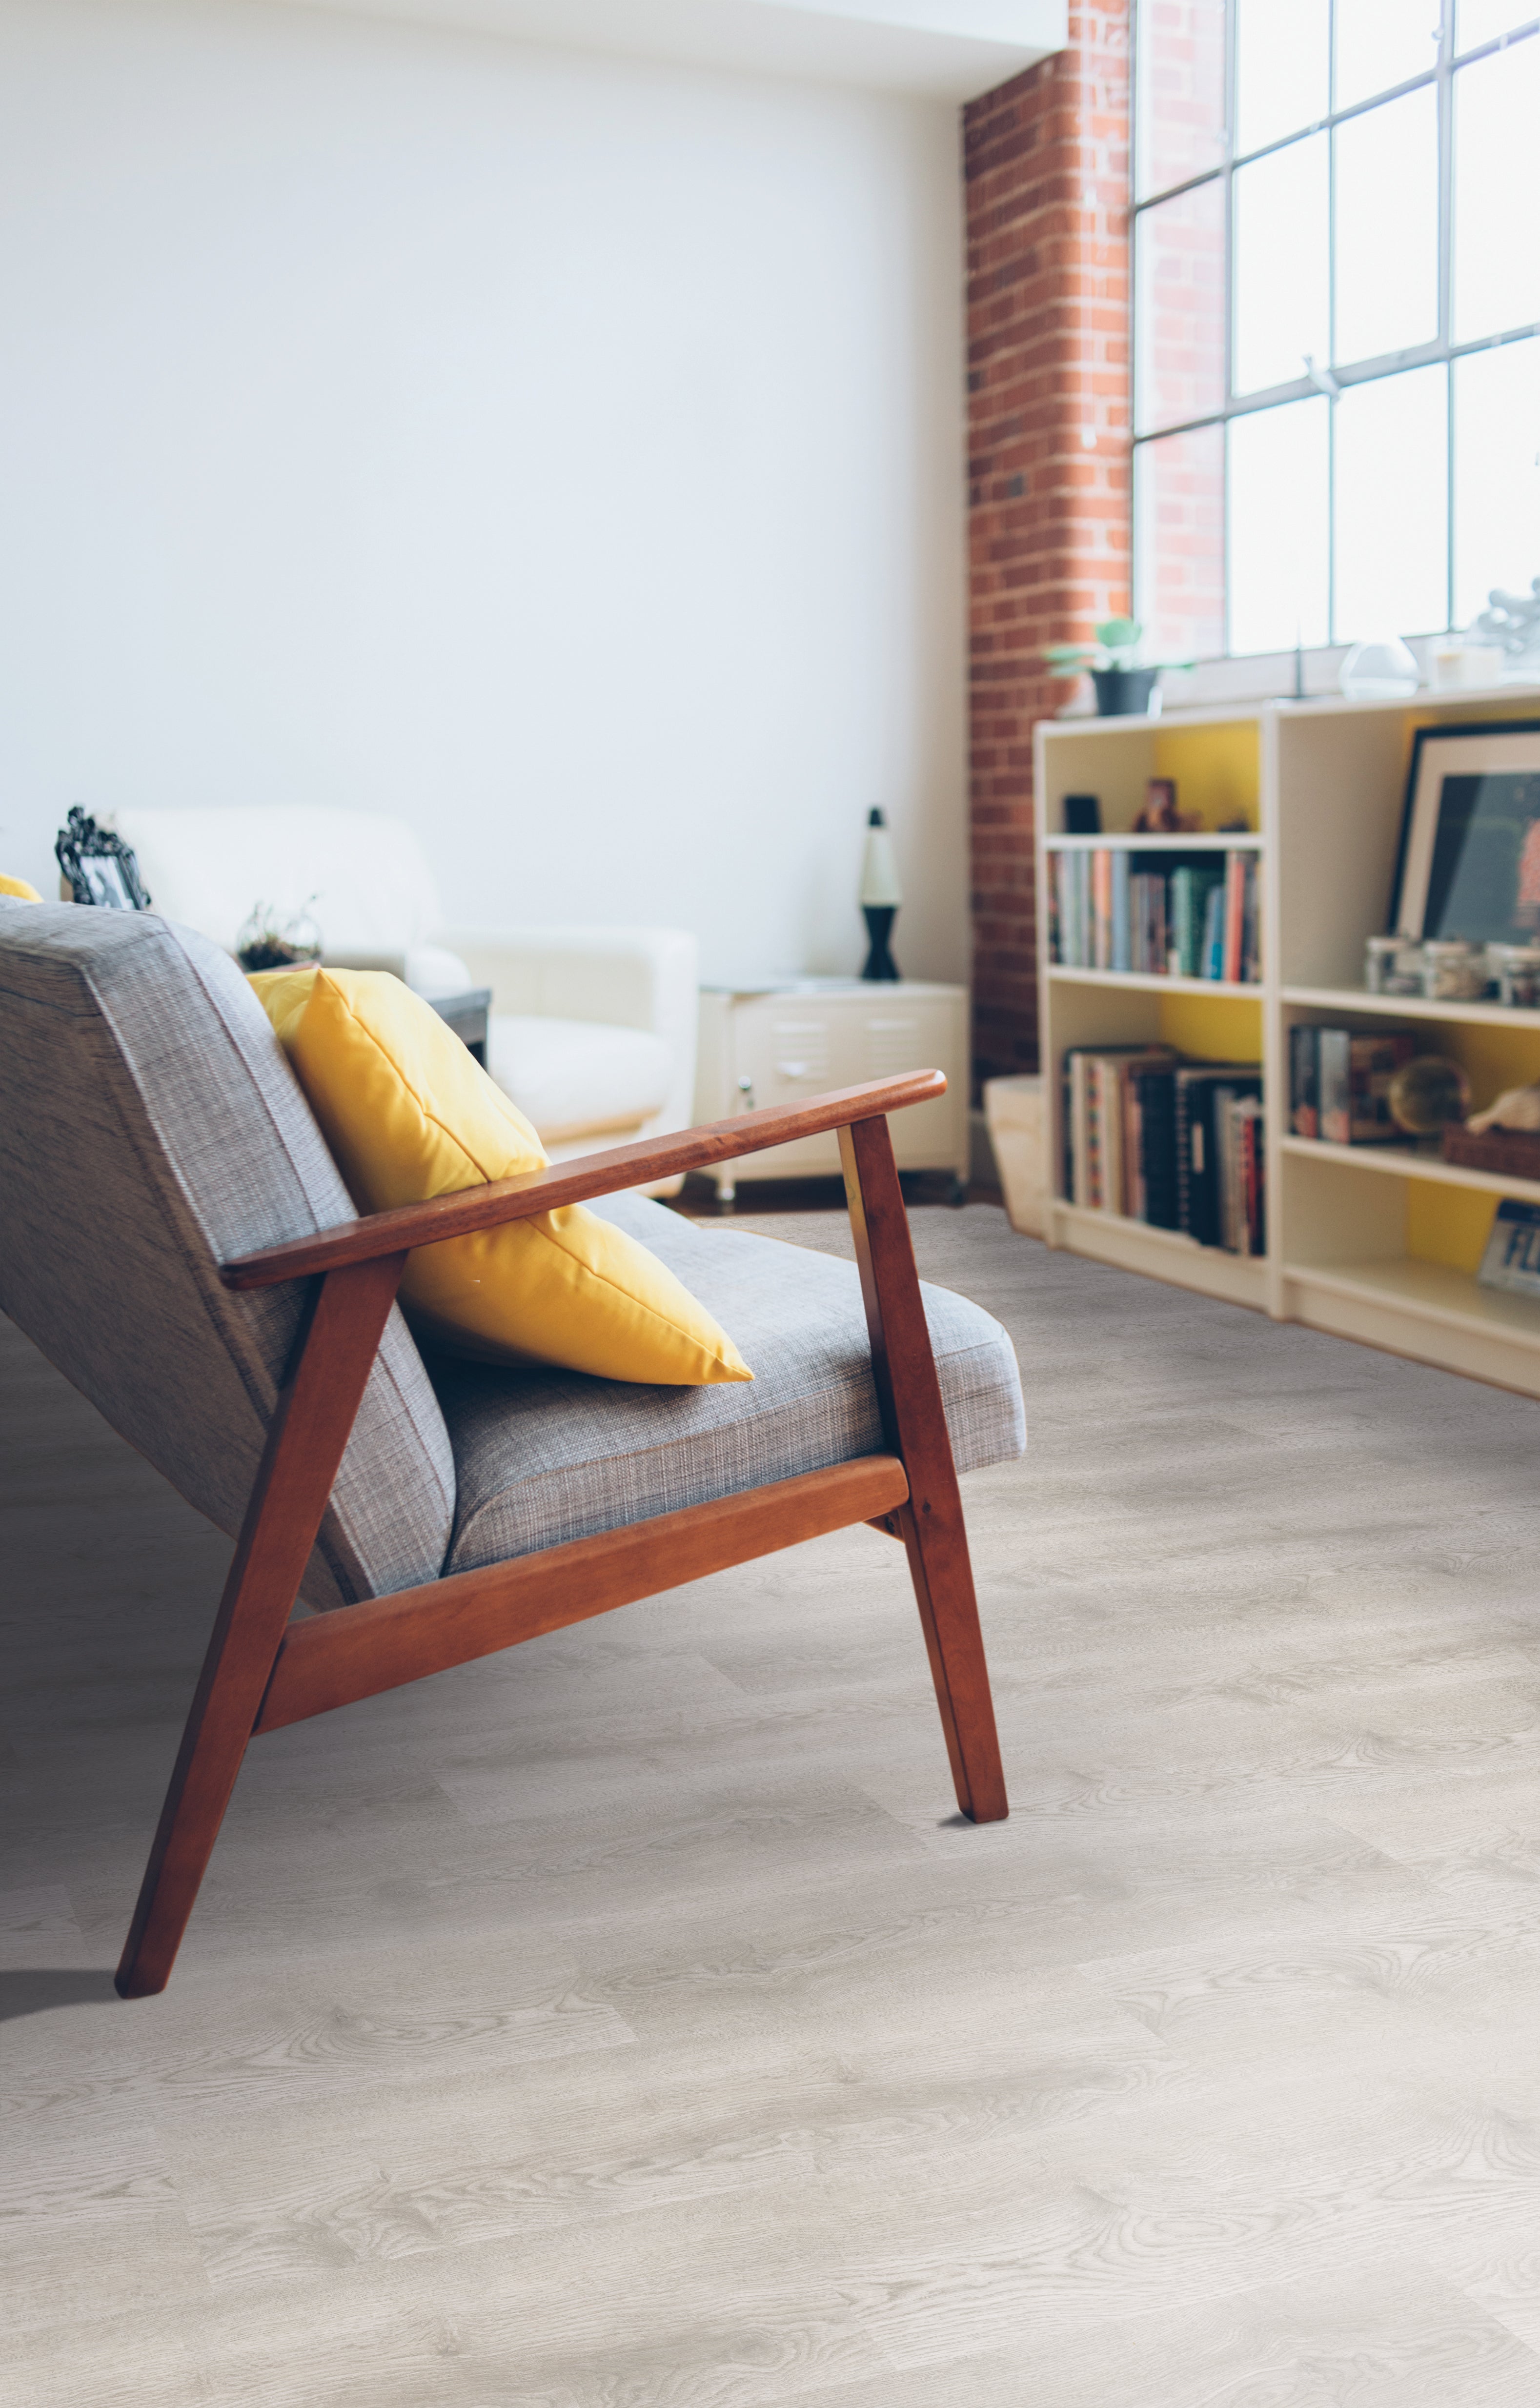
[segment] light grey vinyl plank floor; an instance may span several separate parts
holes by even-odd
[[[228,1552],[7,1325],[0,1324],[0,2401],[14,2408],[752,2408],[799,2399],[868,2408],[1540,2408],[1540,1526],[1534,1403],[1058,1255],[974,1207],[915,1213],[921,1265],[1001,1315],[1022,1356],[1032,1453],[964,1484],[1014,1805],[1008,1824],[976,1831],[957,1821],[900,1552],[866,1529],[844,1533],[256,1743],[170,1988],[159,2000],[118,2003],[109,1982]],[[839,1218],[768,1218],[770,1235],[849,1252]]]

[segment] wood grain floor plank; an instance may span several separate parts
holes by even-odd
[[[1187,2078],[1146,2032],[1066,1985],[1056,2001],[1036,1991],[1021,2029],[982,2050],[973,2030],[949,2031],[946,2015],[900,2047],[883,2019],[786,2017],[779,2045],[761,2028],[745,2046],[731,2029],[588,2058],[556,2092],[528,2066],[505,2080],[492,2107],[473,2076],[372,2103],[367,2095],[266,2112],[236,2159],[184,2113],[163,2115],[159,2132],[176,2168],[175,2184],[215,2287],[267,2282],[281,2274],[510,2240],[569,2227],[575,2233],[684,2200],[715,2198],[728,2210],[740,2193],[839,2183],[907,2186],[972,2163],[983,2151],[1014,2166],[1043,2133],[1109,2112],[1155,2083]]]
[[[35,2332],[10,2331],[7,2336],[4,2365],[0,2365],[0,2402],[7,2408],[78,2408],[88,2400],[94,2408],[142,2408],[147,2401],[158,2408],[217,2408],[217,2399],[205,2371],[195,2366],[183,2341],[170,2329],[166,2314],[148,2300],[137,2310],[116,2311]]]
[[[584,2408],[605,2401],[704,2408],[745,2408],[815,2393],[881,2370],[885,2362],[856,2313],[823,2270],[839,2240],[834,2212],[817,2187],[802,2187],[788,2216],[777,2192],[741,2192],[726,2213],[718,2200],[665,2202],[648,2215],[604,2218],[602,2251],[577,2260],[570,2229],[354,2265],[342,2272],[220,2291],[186,2319],[194,2360],[210,2370],[222,2401],[299,2408],[404,2408],[423,2401],[492,2403],[569,2390]]]
[[[491,2080],[505,2066],[630,2044],[634,2036],[612,2006],[589,1992],[568,1953],[549,1939],[479,1937],[414,1960],[410,1951],[382,1952],[372,1933],[370,1946],[351,1949],[346,1960],[295,1961],[256,1981],[243,1966],[238,1983],[202,1963],[188,1968],[166,2011],[148,2014],[133,2046],[110,2007],[79,2006],[68,2016],[34,2015],[10,2027],[0,2063],[0,2099],[11,2115],[64,2107],[79,2113],[133,2106],[153,2121],[160,2102],[195,2102],[212,2112],[261,2111],[272,2097],[320,2098],[478,2065]]]
[[[1454,2285],[1414,2266],[1261,2288],[1214,2301],[1107,2322],[1083,2336],[1073,2355],[1045,2369],[1009,2350],[918,2369],[832,2394],[823,2408],[1530,2408],[1534,2396],[1535,2361],[1496,2317],[1485,2315]]]

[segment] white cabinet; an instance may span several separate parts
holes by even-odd
[[[919,1068],[939,1068],[949,1081],[946,1096],[893,1114],[889,1123],[900,1169],[945,1169],[965,1183],[969,1171],[969,1024],[966,988],[915,982],[809,981],[747,988],[706,987],[701,992],[696,1119],[717,1121],[741,1111],[806,1101],[822,1093]],[[826,1133],[726,1164],[715,1179],[719,1200],[732,1201],[736,1180],[839,1174],[838,1137]]]

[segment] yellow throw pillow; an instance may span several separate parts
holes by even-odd
[[[24,880],[0,874],[0,896],[36,902],[40,902],[42,898],[36,889]]]
[[[309,967],[256,973],[252,980],[356,1204],[363,1212],[406,1205],[545,1167],[537,1133],[427,1002],[389,973]],[[646,1248],[582,1206],[569,1206],[466,1237],[415,1249],[409,1257],[399,1297],[410,1322],[423,1339],[455,1354],[500,1363],[557,1365],[609,1378],[670,1385],[749,1381],[753,1375],[711,1315]]]

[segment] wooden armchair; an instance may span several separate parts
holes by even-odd
[[[869,1521],[905,1541],[960,1807],[980,1822],[1007,1811],[955,1469],[1013,1457],[1024,1444],[1019,1378],[1008,1337],[976,1304],[917,1281],[885,1115],[940,1093],[940,1074],[927,1071],[563,1163],[541,1173],[359,1219],[255,996],[218,947],[153,915],[0,901],[0,1307],[179,1492],[237,1542],[117,1979],[125,1997],[165,1986],[249,1741],[258,1735],[847,1524]],[[582,1200],[651,1246],[745,1348],[755,1381],[708,1388],[650,1387],[551,1369],[496,1369],[422,1354],[394,1300],[409,1249]],[[705,1232],[636,1190],[827,1128],[839,1129],[859,1267],[749,1234]]]
[[[1008,1810],[957,1476],[885,1114],[943,1093],[942,1073],[925,1070],[596,1154],[537,1173],[370,1216],[222,1265],[223,1283],[238,1293],[304,1280],[309,1303],[267,1438],[115,1983],[126,1999],[166,1986],[250,1739],[844,1526],[866,1521],[905,1543],[959,1809],[975,1823],[1002,1819]],[[885,1444],[885,1451],[291,1624],[291,1614],[410,1248],[647,1183],[828,1129],[838,1131]]]

